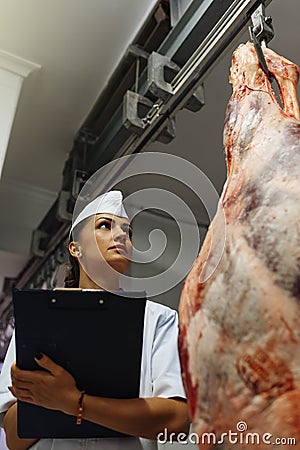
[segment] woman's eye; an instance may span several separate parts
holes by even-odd
[[[98,227],[100,229],[110,229],[111,227],[110,223],[108,222],[103,222],[99,224]]]

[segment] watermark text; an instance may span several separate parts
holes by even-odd
[[[212,432],[207,432],[200,435],[193,432],[188,435],[184,433],[169,433],[167,428],[157,435],[157,441],[161,444],[169,444],[176,443],[184,445],[191,444],[199,445],[207,444],[214,445],[218,444],[229,443],[233,445],[238,444],[249,445],[249,446],[262,444],[271,445],[296,445],[296,439],[292,437],[277,437],[268,432],[262,434],[255,432],[251,432],[247,431],[248,427],[246,422],[241,421],[236,424],[236,430],[229,430],[223,433],[219,436]]]

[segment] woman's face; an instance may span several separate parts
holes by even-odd
[[[108,268],[107,264],[113,269],[119,273],[123,273],[127,271],[130,265],[130,260],[132,252],[132,228],[129,222],[126,218],[115,216],[111,214],[101,213],[89,218],[76,239],[79,241],[80,251],[79,262],[87,274],[93,279],[104,270],[106,274]]]

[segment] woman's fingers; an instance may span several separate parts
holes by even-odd
[[[38,392],[32,391],[29,389],[16,388],[15,386],[9,386],[8,388],[14,397],[21,401],[38,405],[43,406],[42,398],[40,394]]]
[[[52,359],[45,355],[40,353],[39,355],[35,357],[35,360],[38,365],[53,375],[61,375],[64,370],[61,366],[57,365]]]
[[[28,402],[50,409],[64,410],[65,405],[65,401],[70,398],[70,393],[79,392],[76,386],[75,378],[63,368],[55,363],[46,355],[40,354],[35,357],[36,363],[40,366],[41,370],[28,371],[19,369],[14,363],[11,369],[12,388],[11,393],[20,400]]]
[[[12,385],[14,388],[21,389],[30,389],[33,385],[33,383],[31,382],[26,382],[17,380],[13,378],[12,379]]]
[[[16,398],[16,393],[13,387],[14,386],[8,386],[9,391],[12,393],[12,396],[13,394]]]
[[[35,375],[35,372],[31,371],[22,370],[17,367],[16,364],[13,364],[11,368],[11,379],[15,381],[16,382],[31,382]]]
[[[26,382],[30,382],[34,383],[39,381],[43,377],[48,376],[46,375],[51,375],[55,377],[59,377],[68,375],[68,373],[60,366],[55,363],[52,359],[47,356],[43,354],[38,354],[34,359],[39,366],[45,370],[41,371],[37,370],[33,371],[22,370],[17,367],[15,363],[11,366],[11,376],[12,380]]]
[[[11,369],[11,380],[13,385],[18,385],[21,387],[25,387],[28,385],[32,384],[32,382],[28,376],[26,376],[26,372],[24,375],[24,371],[21,370],[14,364]]]
[[[22,389],[16,388],[13,386],[9,386],[8,388],[14,397],[15,397],[19,400],[26,402],[31,402],[33,401],[33,397],[31,393],[28,389]]]
[[[63,369],[52,361],[50,358],[42,354],[40,360],[35,356],[35,360],[40,366],[47,370],[38,370],[30,371],[21,369],[14,363],[11,368],[11,376],[12,380],[20,382],[24,382],[33,383],[38,382],[41,378],[51,374],[55,375],[55,371],[56,372],[60,373]]]

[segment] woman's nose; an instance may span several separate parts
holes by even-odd
[[[120,227],[116,227],[115,231],[113,235],[113,237],[114,241],[119,240],[125,241],[127,238],[127,234],[125,230],[124,230]]]

